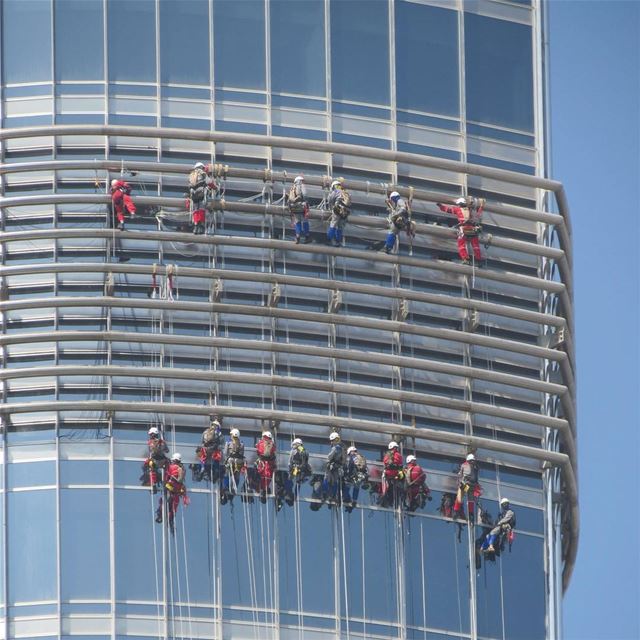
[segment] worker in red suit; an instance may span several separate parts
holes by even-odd
[[[380,505],[384,507],[397,506],[402,495],[402,487],[404,479],[403,458],[399,450],[398,442],[392,441],[388,445],[388,449],[383,458],[383,475]]]
[[[440,203],[437,204],[441,211],[454,215],[458,218],[457,231],[457,241],[458,253],[464,264],[470,264],[471,262],[467,246],[468,241],[471,244],[474,256],[476,261],[482,261],[482,256],[479,241],[479,234],[483,231],[480,223],[483,209],[485,203],[484,199],[471,197],[460,197],[455,202],[455,206],[451,206]]]
[[[136,216],[136,207],[131,197],[131,187],[129,183],[123,180],[117,179],[111,180],[111,194],[113,210],[118,222],[116,227],[120,230],[124,230],[125,226],[125,212],[132,216]]]
[[[206,205],[209,195],[216,192],[218,188],[215,180],[212,175],[213,169],[213,165],[200,162],[196,162],[188,177],[189,194],[187,205],[192,213],[193,233],[197,235],[205,234],[206,216]]]
[[[257,444],[256,449],[258,458],[256,464],[256,468],[260,481],[260,499],[262,503],[266,503],[266,499],[276,467],[276,446],[270,431],[264,431],[261,438]]]
[[[187,496],[186,488],[184,484],[185,472],[182,462],[181,454],[176,452],[171,455],[170,459],[170,463],[165,472],[165,481],[164,485],[168,515],[168,526],[173,533],[175,517],[181,497],[185,506],[189,504],[189,500]],[[162,522],[163,517],[162,506],[163,508],[161,497],[156,516],[156,522]]]
[[[424,508],[426,502],[430,497],[430,491],[426,484],[426,474],[423,469],[419,466],[415,455],[408,455],[406,459],[405,477],[406,481],[405,506],[408,512],[412,512],[419,508]]]

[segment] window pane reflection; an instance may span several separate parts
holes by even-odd
[[[162,529],[154,522],[154,510],[158,502],[149,491],[129,490],[116,489],[115,494],[115,507],[116,521],[127,525],[115,527],[115,550],[116,566],[115,587],[117,600],[130,600],[155,601],[162,597]],[[135,567],[135,572],[130,568]]]
[[[272,0],[270,4],[271,48],[271,91],[314,95],[325,96],[324,0],[310,0],[295,2],[288,0]],[[291,38],[292,34],[298,34],[294,45]]]
[[[338,100],[348,100],[384,104],[390,104],[389,66],[388,3],[374,0],[332,0],[330,8],[331,22],[331,58],[332,98]]]
[[[145,0],[109,0],[107,4],[108,16],[108,29],[109,81],[133,81],[154,82],[156,78],[155,13],[155,2],[149,2]]]
[[[473,14],[465,14],[465,46],[467,119],[532,132],[533,128],[533,79],[532,56],[532,32],[529,26]]]
[[[64,489],[60,491],[61,531],[61,598],[65,600],[76,599],[93,599],[108,598],[110,593],[109,550],[109,510],[107,490],[91,489]]]
[[[51,0],[5,0],[2,4],[2,47],[3,83],[22,83],[51,80]]]
[[[231,87],[253,89],[265,89],[265,25],[264,2],[260,0],[215,0],[214,5],[214,31],[215,85],[219,87]]]
[[[191,0],[187,2],[179,0],[163,0],[159,4],[160,9],[161,69],[161,83],[175,83],[208,85],[210,80],[209,67],[209,15],[208,0]]]
[[[8,582],[9,604],[24,601],[50,600],[57,597],[56,588],[57,560],[56,541],[56,505],[55,492],[51,490],[8,493]]]
[[[104,76],[103,29],[103,5],[101,0],[57,0],[54,4],[55,14],[55,36],[54,40],[55,54],[56,80],[102,80]]]
[[[455,116],[459,116],[458,21],[458,12],[409,2],[396,2],[395,28],[397,108],[416,110]]]

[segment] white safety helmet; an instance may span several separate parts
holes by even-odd
[[[340,439],[340,435],[336,432],[332,432],[329,436],[329,440],[331,441],[338,440]]]
[[[407,463],[416,462],[416,459],[417,460],[415,455],[408,455],[406,459],[406,461]]]
[[[302,445],[303,443],[303,442],[300,438],[296,438],[292,441],[291,446],[294,447],[292,446]]]
[[[194,169],[204,169],[205,167],[204,163],[200,162],[196,162],[194,165]]]
[[[389,199],[392,201],[398,200],[400,198],[400,194],[396,191],[394,191],[389,195]]]
[[[115,187],[118,183],[119,181],[117,179],[113,179],[111,182],[111,187]]]
[[[474,454],[471,453],[466,456],[466,461],[474,461],[475,459],[475,458]]]
[[[388,449],[391,450],[399,447],[398,443],[395,441],[391,441],[388,445]]]
[[[502,498],[500,501],[500,505],[502,506],[506,504],[509,504],[509,500],[506,498]]]
[[[465,205],[466,205],[467,201],[468,200],[464,197],[460,197],[456,199],[455,204],[460,206]]]
[[[338,189],[342,187],[342,183],[338,180],[334,180],[331,184],[331,189]]]
[[[158,436],[159,434],[159,429],[156,427],[151,427],[150,429],[149,427],[148,434],[150,436]]]
[[[271,439],[272,439],[272,435],[271,432],[267,431],[263,431],[262,433],[262,437],[265,438],[265,437]]]
[[[230,432],[231,437],[239,438],[240,436],[240,432],[237,428],[233,428]]]
[[[299,175],[294,179],[294,184],[298,184],[303,182],[304,180],[303,176]]]
[[[357,451],[357,448],[354,446],[350,446],[347,450],[347,454],[349,454],[353,453]]]
[[[170,458],[172,462],[180,462],[182,461],[182,457],[180,453],[178,452],[172,453]]]

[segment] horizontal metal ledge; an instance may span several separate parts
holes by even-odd
[[[351,156],[446,170],[549,191],[555,194],[558,207],[569,229],[567,202],[562,184],[557,181],[516,172],[457,161],[404,152],[385,150],[341,143],[289,138],[279,136],[210,131],[199,131],[187,129],[125,126],[113,125],[49,125],[48,126],[17,128],[0,130],[0,140],[37,137],[78,135],[83,136],[132,137],[136,138],[145,137],[163,139],[173,139],[236,144],[263,147],[272,147],[314,151]]]
[[[271,318],[279,318],[326,324],[333,324],[430,337],[455,342],[478,345],[556,361],[566,360],[567,356],[564,352],[495,337],[487,336],[448,329],[441,329],[389,320],[371,319],[362,317],[251,305],[216,303],[191,302],[138,298],[121,298],[105,296],[94,297],[67,297],[35,298],[23,300],[0,302],[0,312],[7,312],[16,310],[79,307],[131,308],[183,311],[198,313],[216,313],[246,315]]]
[[[521,320],[541,325],[547,325],[562,328],[566,326],[566,320],[562,317],[474,299],[456,297],[443,294],[434,294],[396,287],[393,288],[347,281],[301,276],[294,276],[277,273],[247,272],[226,269],[185,267],[179,266],[180,277],[189,277],[210,279],[219,278],[223,280],[257,282],[272,284],[283,284],[329,290],[337,290],[400,300],[404,299],[449,307],[475,310],[479,312]],[[76,262],[72,263],[54,263],[0,266],[0,277],[8,277],[22,275],[65,273],[114,273],[151,275],[154,270],[153,265],[108,263]],[[166,273],[167,265],[157,265],[156,272],[160,275]]]
[[[312,346],[303,344],[216,337],[209,337],[161,333],[156,334],[150,333],[111,331],[83,331],[59,331],[43,333],[11,333],[0,336],[0,346],[6,347],[11,345],[74,341],[81,342],[125,342],[139,344],[157,344],[203,348],[216,348],[246,350],[260,352],[306,355],[322,358],[372,363],[386,366],[429,371],[491,382],[566,397],[567,389],[564,385],[556,384],[535,379],[483,369],[435,361],[427,359],[348,349]]]
[[[30,206],[71,203],[85,203],[111,205],[111,196],[94,194],[40,194],[22,196],[0,197],[0,207]],[[281,206],[226,200],[213,200],[207,205],[210,210],[226,211],[249,214],[278,216],[290,219],[289,209]],[[534,243],[491,235],[490,240],[492,246],[518,252],[560,260],[564,257],[564,252],[560,249]],[[456,236],[454,228],[437,225],[418,223],[416,227],[417,239],[422,235],[430,235],[443,240],[453,242]],[[145,195],[147,196],[135,196],[135,203],[148,205],[160,205],[173,208],[184,209],[185,198]],[[359,216],[350,215],[349,224],[367,227],[372,229],[386,230],[389,225],[385,217]],[[309,218],[323,221],[326,212],[311,207],[309,214]],[[481,242],[489,241],[489,234],[483,234],[479,237]],[[186,210],[175,214],[189,215]]]
[[[230,382],[287,388],[291,387],[345,395],[371,397],[394,401],[448,409],[484,415],[531,424],[560,431],[571,439],[570,431],[566,420],[521,410],[506,408],[484,403],[462,400],[436,395],[391,389],[360,384],[337,382],[289,376],[167,367],[103,365],[60,365],[5,369],[0,371],[0,380],[8,380],[44,377],[76,376],[133,377],[202,381],[207,382]]]
[[[110,160],[79,160],[73,159],[15,163],[7,163],[0,165],[0,175],[19,174],[30,172],[84,170],[94,171],[103,170],[121,173],[123,162]],[[557,214],[489,201],[484,208],[484,212],[494,212],[507,217],[560,226],[564,225],[564,218]],[[128,170],[162,175],[167,173],[187,176],[192,169],[191,165],[178,163],[127,160],[125,166]],[[389,185],[349,178],[342,181],[346,188],[353,192],[371,193],[386,196]],[[414,202],[423,201],[432,203],[441,202],[445,196],[440,192],[418,189],[411,190],[395,184],[397,192],[406,197],[412,196]],[[225,173],[225,178],[234,178],[264,181],[267,176],[265,170],[249,169],[229,165]],[[293,174],[271,170],[268,175],[275,187],[291,179]],[[306,184],[321,187],[325,185],[325,177],[304,174]]]
[[[116,231],[109,229],[48,229],[1,233],[0,243],[6,243],[44,239],[93,238],[136,240],[146,242],[175,242],[189,244],[242,246],[354,258],[367,261],[411,266],[447,272],[462,276],[470,276],[474,274],[476,280],[486,279],[559,294],[566,294],[565,286],[561,283],[534,277],[485,269],[476,269],[472,267],[440,260],[413,257],[401,255],[388,255],[383,252],[368,251],[311,244],[304,245],[281,240],[232,236],[219,236],[195,235],[168,231],[146,231],[142,232]],[[567,312],[571,310],[570,303]]]

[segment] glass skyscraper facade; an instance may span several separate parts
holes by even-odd
[[[548,178],[545,3],[534,0],[1,0],[0,182],[0,430],[0,638],[243,638],[268,639],[372,638],[524,640],[561,637],[561,594],[570,581],[578,537],[571,235],[567,204],[561,184]],[[302,437],[320,474],[333,429],[367,455],[373,481],[379,480],[381,454],[393,438],[425,468],[433,500],[415,514],[380,507],[366,491],[352,513],[325,507],[312,512],[308,483],[295,506],[275,512],[274,501],[220,505],[218,487],[186,477],[191,504],[178,510],[175,536],[153,520],[158,498],[138,481],[149,427],[158,426],[188,465],[212,414],[223,416],[224,433],[239,427],[251,463],[256,439],[267,426],[275,435],[283,470],[292,437]],[[441,516],[441,495],[456,491],[456,468],[471,450],[480,462],[481,504],[495,518],[500,497],[508,497],[517,515],[516,542],[495,561],[476,562],[475,542],[484,529]],[[435,205],[468,194],[485,197],[482,264],[462,265],[456,253],[455,219]],[[187,174],[195,161],[214,163],[224,194],[210,204],[205,235],[192,236],[184,201]],[[390,255],[366,250],[387,233],[385,195],[394,187],[410,202],[418,233]],[[343,177],[354,201],[344,248],[325,245],[326,216],[321,206],[331,178]],[[305,175],[311,208],[312,244],[295,245],[283,197],[297,174]],[[121,231],[113,230],[106,184],[121,175],[131,183],[139,214]]]

